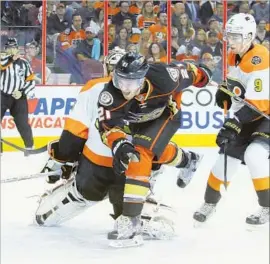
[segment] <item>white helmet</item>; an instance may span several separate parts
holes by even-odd
[[[253,16],[249,14],[240,13],[234,15],[227,21],[225,31],[226,29],[226,34],[231,33],[241,34],[245,43],[247,40],[252,41],[255,39],[256,33],[256,24],[255,20]],[[253,34],[252,35],[250,40],[249,34]]]
[[[113,71],[114,67],[122,57],[122,56],[126,54],[126,52],[125,50],[118,47],[113,48],[115,49],[109,51],[108,55],[104,58],[104,61],[105,75],[108,75]]]

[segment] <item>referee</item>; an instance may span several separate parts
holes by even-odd
[[[14,121],[27,149],[33,148],[33,136],[31,128],[28,122],[28,106],[27,99],[34,98],[35,83],[34,79],[34,75],[30,65],[26,60],[20,57],[19,52],[17,40],[14,38],[9,38],[5,45],[5,50],[6,54],[3,58],[1,55],[1,66],[0,64],[1,72],[0,84],[1,86],[1,122],[8,108],[12,117],[14,118]]]

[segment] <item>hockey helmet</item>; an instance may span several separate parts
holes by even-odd
[[[129,52],[123,56],[119,61],[116,66],[114,72],[117,76],[127,79],[140,79],[144,78],[149,68],[149,66],[144,56],[140,55],[140,54],[132,52]]]
[[[12,48],[18,48],[18,43],[16,38],[8,38],[6,43],[5,44],[5,49]]]
[[[257,28],[255,20],[253,16],[249,14],[240,13],[234,15],[230,18],[226,24],[225,31],[225,39],[227,40],[229,34],[237,34],[242,36],[242,40],[245,42],[251,42],[255,39],[256,35],[256,30]]]
[[[113,78],[112,80],[115,87],[121,91],[125,99],[129,100],[133,98],[134,96],[138,95],[144,83],[145,77],[149,68],[149,66],[144,56],[133,52],[129,52],[123,56],[116,65],[113,74]]]

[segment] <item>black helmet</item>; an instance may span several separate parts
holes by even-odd
[[[6,50],[8,48],[18,48],[18,43],[16,38],[8,38],[7,43],[6,41],[5,46]]]
[[[133,52],[128,52],[122,57],[116,65],[115,68],[114,73],[118,76],[127,79],[140,79],[144,78],[149,68],[149,66],[144,56],[141,55]]]

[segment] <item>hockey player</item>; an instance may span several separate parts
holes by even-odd
[[[39,206],[36,212],[36,222],[42,226],[49,226],[59,224],[71,218],[80,213],[97,202],[103,200],[108,195],[114,209],[114,218],[117,218],[122,212],[122,204],[125,179],[122,175],[115,175],[112,166],[112,157],[111,150],[103,144],[97,130],[97,103],[100,92],[109,81],[110,77],[89,81],[82,89],[70,116],[66,121],[64,130],[59,141],[52,142],[49,147],[51,157],[44,169],[57,171],[61,168],[63,172],[62,177],[68,179],[45,194],[41,197]],[[149,198],[143,213],[142,230],[149,238],[162,239],[171,237],[174,233],[174,227],[172,221],[167,218],[174,215],[168,206],[153,204]],[[121,50],[117,50],[111,52],[105,60],[106,69],[109,69],[108,76],[113,66],[124,54]],[[70,177],[76,161],[79,161],[76,177]],[[107,235],[111,238],[117,237],[118,233],[114,231]],[[59,175],[54,175],[56,177],[48,179],[53,182],[59,179]],[[158,172],[156,171],[152,173],[152,177]],[[156,209],[159,213],[153,213]]]
[[[117,240],[133,240],[139,237],[141,211],[149,188],[149,178],[153,161],[160,162],[164,161],[178,168],[188,168],[184,174],[190,178],[200,158],[197,154],[190,152],[185,152],[180,148],[168,143],[179,128],[180,120],[180,103],[181,91],[191,85],[198,87],[203,87],[208,84],[212,74],[206,67],[183,63],[169,64],[159,63],[149,65],[143,56],[130,52],[123,56],[115,67],[112,78],[103,89],[99,97],[99,131],[104,143],[112,150],[114,171],[119,174],[125,173],[126,177],[124,194],[123,213],[116,221],[118,234]]]
[[[233,117],[226,119],[222,127],[217,136],[216,142],[220,149],[219,156],[210,173],[208,180],[204,198],[205,202],[194,214],[193,218],[199,222],[204,222],[214,213],[218,203],[221,198],[220,187],[224,182],[224,151],[226,151],[227,156],[227,165],[228,183],[236,171],[241,162],[245,163],[248,168],[252,178],[254,187],[258,197],[258,202],[260,206],[258,212],[251,215],[246,218],[246,223],[249,227],[254,227],[261,226],[269,222],[269,147],[270,125],[267,119],[242,103],[229,96],[219,89],[216,94],[216,102],[219,107],[224,108],[224,101],[233,113]],[[269,115],[269,52],[264,46],[252,43],[256,35],[256,24],[252,15],[240,13],[233,16],[229,19],[226,25],[226,39],[230,49],[228,55],[228,67],[227,84],[222,84],[225,88],[231,91],[236,95],[249,102],[259,110]]]

